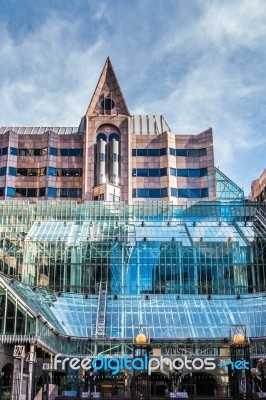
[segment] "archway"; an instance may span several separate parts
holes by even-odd
[[[215,391],[218,387],[218,385],[215,376],[204,372],[195,372],[191,373],[188,373],[188,374],[184,376],[182,383],[182,389],[188,392],[189,395],[203,395],[210,396],[214,397]]]
[[[12,386],[13,367],[14,366],[10,363],[6,363],[8,364],[5,364],[1,371],[1,375],[2,385],[3,388],[8,388]]]

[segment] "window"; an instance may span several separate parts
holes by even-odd
[[[165,188],[159,189],[161,188],[147,189],[142,188],[140,189],[133,189],[132,192],[132,197],[135,198],[140,198],[138,197],[145,198],[156,198],[167,197],[167,188]]]
[[[208,169],[206,168],[201,168],[200,171],[200,176],[207,176],[208,174]]]
[[[98,153],[97,156],[97,160],[98,162],[105,161],[105,153]]]
[[[119,157],[118,154],[114,153],[111,153],[110,156],[110,161],[114,162],[118,162],[119,161]]]
[[[205,156],[206,154],[206,148],[198,149],[176,149],[170,148],[170,155],[174,155],[180,157],[178,156],[185,157],[196,157]]]
[[[176,171],[178,171],[174,168],[170,168],[170,175],[175,176],[176,176]]]
[[[208,188],[202,188],[201,191],[201,196],[202,198],[209,197],[209,193]]]
[[[1,148],[0,151],[0,156],[7,155],[7,151],[8,149],[6,146],[5,148]]]
[[[137,149],[137,156],[147,156],[147,149]]]
[[[176,188],[171,188],[171,196],[176,197],[177,197],[178,193]]]
[[[69,156],[82,156],[83,154],[83,150],[81,149],[69,149]]]
[[[9,168],[9,175],[14,176],[16,176],[16,168],[10,167]]]
[[[11,197],[15,197],[15,188],[11,187],[8,187],[7,190],[7,196]]]
[[[0,196],[4,196],[5,194],[5,187],[0,187]]]
[[[203,149],[199,149],[199,156],[206,156],[207,152],[206,153],[206,148],[201,148]]]
[[[188,169],[177,169],[176,172],[176,176],[183,177],[188,177]]]
[[[104,133],[99,133],[97,136],[96,141],[101,141],[99,140],[107,141],[106,136]]]
[[[82,195],[82,189],[72,188],[63,188],[59,189],[59,197],[68,198],[80,198]]]
[[[172,176],[183,177],[198,177],[207,176],[208,174],[208,170],[207,168],[195,169],[180,169],[170,168],[170,173]]]
[[[146,155],[151,156],[160,156],[160,149],[148,149],[148,154]]]
[[[39,156],[46,155],[48,150],[47,148],[42,148],[44,149],[18,149],[18,155],[21,156]]]
[[[161,197],[167,197],[168,196],[167,189],[168,188],[162,188],[161,191]]]
[[[181,189],[171,188],[171,196],[182,198],[191,198],[191,199],[208,197],[208,188],[196,189],[185,188]]]
[[[132,156],[144,156],[157,157],[161,156],[166,155],[166,148],[163,148],[159,149],[132,149]]]
[[[39,197],[44,197],[46,192],[46,188],[44,187],[42,188],[40,188],[39,191]]]
[[[78,176],[82,176],[82,169],[76,168],[78,169],[75,168],[71,169],[57,169],[57,176],[72,176],[70,177]]]
[[[162,168],[160,169],[133,169],[132,172],[132,176],[135,177],[157,177],[166,176],[167,174],[167,168]]]
[[[187,149],[176,149],[175,151],[175,155],[178,156],[185,156],[185,158],[188,154],[188,153]]]
[[[50,149],[50,155],[57,156],[57,149],[52,147],[50,147],[49,151]]]
[[[1,169],[0,167],[0,176],[6,175],[6,167],[2,167]]]
[[[10,147],[10,154],[16,156],[17,156],[18,152],[18,149],[13,147]]]
[[[60,149],[59,152],[60,155],[63,156],[82,156],[83,154],[83,149]]]
[[[47,193],[48,197],[56,197],[56,188],[50,187],[48,187],[48,189]]]
[[[68,150],[69,149],[60,149],[60,155],[63,156],[68,156],[69,155]]]

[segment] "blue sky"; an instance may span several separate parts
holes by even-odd
[[[131,114],[163,114],[172,131],[178,134],[196,134],[213,127],[216,165],[248,193],[252,179],[257,178],[265,167],[266,141],[265,95],[266,87],[266,1],[259,0],[65,0],[0,0],[0,87],[1,91],[0,126],[33,126],[78,125],[81,117],[86,110],[106,58],[110,56]]]

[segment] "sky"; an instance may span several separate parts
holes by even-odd
[[[177,134],[196,134],[213,127],[215,163],[221,170],[249,194],[252,180],[258,178],[266,166],[266,119],[265,115],[266,71],[266,0],[261,0],[0,0],[0,126],[77,126],[89,103],[107,56],[110,58],[131,114],[162,114],[173,132]]]

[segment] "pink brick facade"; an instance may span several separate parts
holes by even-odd
[[[179,204],[189,200],[215,200],[216,196],[212,132],[211,128],[197,135],[177,135],[172,132],[162,116],[132,116],[129,112],[109,58],[108,57],[89,106],[78,128],[0,128],[0,198],[29,199],[73,199],[81,202],[89,200],[122,201],[131,204],[137,201],[157,201],[164,200]]]

